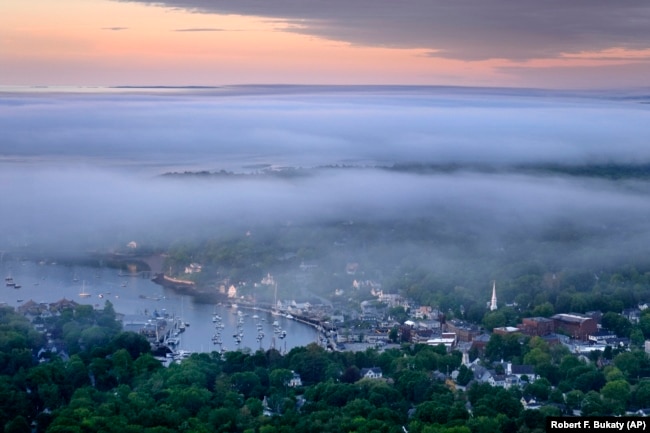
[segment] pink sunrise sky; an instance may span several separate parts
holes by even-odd
[[[577,88],[646,87],[650,76],[650,8],[643,0],[621,2],[591,1],[508,2],[501,0],[471,1],[426,0],[401,2],[373,0],[342,1],[240,0],[165,0],[160,2],[103,0],[11,0],[0,3],[0,85],[95,86],[134,85],[216,85],[262,83],[308,84],[390,84]]]

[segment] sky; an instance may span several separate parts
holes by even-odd
[[[7,0],[0,3],[0,86],[213,86],[237,84],[382,84],[560,88],[628,88],[647,87],[650,74],[650,8],[645,0],[614,2],[603,0],[546,1],[462,0],[412,0],[401,2],[382,0],[329,1],[261,0],[163,0],[154,2],[142,0]]]

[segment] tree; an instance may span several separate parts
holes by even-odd
[[[534,382],[527,385],[525,389],[525,392],[530,394],[538,400],[544,401],[548,400],[551,390],[551,384],[547,379],[541,378]]]
[[[618,414],[622,414],[630,397],[630,384],[626,381],[621,379],[609,382],[601,389],[600,393],[605,399],[609,400],[609,404],[608,404],[614,413]]]
[[[501,311],[493,311],[486,313],[483,319],[482,323],[485,328],[490,331],[497,327],[502,327],[506,325],[506,318],[505,314]]]
[[[473,378],[473,372],[468,368],[464,365],[460,365],[458,372],[458,375],[456,379],[457,383],[462,386],[466,386]]]
[[[602,326],[616,333],[617,336],[626,338],[630,336],[630,333],[632,329],[632,326],[629,320],[619,314],[610,311],[604,314],[602,318]]]
[[[642,352],[624,352],[619,354],[613,359],[614,365],[620,369],[625,375],[628,380],[635,379],[639,374],[642,363],[646,362],[645,359],[639,359],[641,358],[645,358],[645,354]],[[641,356],[638,356],[637,353],[641,353]]]
[[[395,306],[397,307],[393,307],[388,310],[388,315],[394,319],[396,321],[401,324],[403,324],[408,318],[408,314],[404,308],[403,306]]]
[[[536,306],[531,313],[532,316],[539,317],[547,317],[547,318],[553,315],[554,313],[554,308],[552,304],[550,302],[546,301],[546,302]]]
[[[572,410],[580,408],[585,395],[582,391],[578,390],[573,390],[565,393],[565,402],[568,408]]]
[[[292,378],[294,373],[291,370],[278,368],[274,370],[269,373],[269,381],[270,385],[276,388],[280,389],[284,389]]]
[[[397,343],[399,339],[399,328],[397,327],[393,327],[389,332],[389,340],[393,343]]]
[[[27,421],[22,415],[18,415],[6,424],[4,428],[4,433],[31,433],[31,429]]]
[[[585,396],[582,402],[581,407],[582,416],[600,416],[607,415],[608,411],[605,407],[602,401],[600,394],[594,391],[589,391]]]
[[[127,349],[120,349],[114,353],[111,358],[112,364],[111,374],[118,383],[130,383],[131,380],[134,374],[134,369],[133,360]]]
[[[145,337],[137,333],[131,332],[120,332],[113,340],[111,343],[117,349],[126,349],[133,360],[137,359],[141,355],[151,353],[151,346]]]
[[[639,329],[637,328],[633,328],[630,333],[630,338],[631,344],[637,347],[642,348],[645,340],[643,332]]]
[[[492,334],[486,346],[485,352],[488,359],[492,361],[505,360],[511,360],[512,358],[521,356],[522,345],[519,340],[520,336],[513,334],[503,335],[496,334]]]
[[[637,386],[633,393],[632,397],[635,404],[639,407],[643,408],[650,407],[650,380],[642,380]]]
[[[544,351],[540,347],[535,347],[527,353],[524,357],[524,364],[530,364],[536,367],[543,364],[547,364],[551,362],[551,357],[549,353]]]
[[[360,378],[360,372],[359,368],[354,365],[352,365],[344,370],[343,374],[341,376],[340,380],[345,383],[353,383],[359,380]]]

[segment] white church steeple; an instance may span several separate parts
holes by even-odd
[[[493,284],[492,295],[489,307],[490,311],[494,311],[498,309],[497,305],[496,286],[496,282],[497,281],[493,280]]]

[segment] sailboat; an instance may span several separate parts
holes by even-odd
[[[83,298],[90,297],[91,295],[90,293],[86,292],[85,287],[85,279],[82,284],[82,290],[79,294],[79,296]]]

